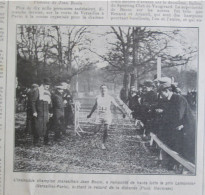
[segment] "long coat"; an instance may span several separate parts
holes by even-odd
[[[53,112],[53,116],[55,127],[59,126],[59,128],[62,128],[64,121],[64,107],[63,96],[58,92],[54,92],[56,93],[52,94],[52,100]]]
[[[148,92],[142,96],[142,98],[140,108],[140,114],[138,114],[139,118],[144,124],[144,126],[146,130],[147,134],[149,134],[149,132],[154,132],[154,134],[156,130],[155,117],[155,110],[157,103],[158,99],[157,94],[155,91],[150,91]]]
[[[167,102],[163,113],[161,127],[159,134],[160,139],[172,149],[180,154],[185,158],[190,161],[194,163],[195,161],[195,120],[191,110],[187,101],[183,96],[175,94],[174,93],[169,101],[167,101]],[[176,130],[178,129],[176,128],[183,124],[183,129],[181,130]]]
[[[47,101],[39,100],[39,91],[37,88],[33,93],[33,95],[31,99],[32,113],[37,113],[37,117],[33,120],[35,120],[35,127],[34,136],[38,138],[39,137],[46,136],[47,132],[47,127],[49,120],[49,112],[51,108],[51,106]]]
[[[137,94],[132,97],[130,95],[129,100],[129,107],[132,112],[133,118],[138,119],[140,119],[140,109],[141,105],[139,101],[139,97]]]
[[[32,88],[27,94],[27,107],[26,111],[27,115],[26,124],[26,131],[29,133],[34,133],[35,129],[35,123],[33,122],[35,122],[34,118],[35,119],[33,116],[32,107],[32,100],[34,91],[38,89],[34,89]]]
[[[73,98],[71,92],[67,89],[66,91],[65,89],[63,96],[63,101],[64,99],[67,103],[66,102],[64,110],[65,112],[65,124],[66,126],[69,125],[73,124],[74,116],[72,105],[73,103]]]
[[[154,91],[150,91],[148,92],[142,96],[141,110],[142,120],[142,121],[146,123],[147,120],[155,118],[154,117],[154,109],[155,109],[158,102],[158,97],[156,92]]]

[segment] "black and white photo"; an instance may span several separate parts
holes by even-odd
[[[197,123],[198,113],[197,109],[198,91],[198,50],[199,45],[198,28],[160,26],[156,27],[150,26],[106,26],[100,25],[96,26],[60,25],[38,25],[18,24],[16,28],[16,60],[15,127],[14,172],[48,173],[52,172],[61,173],[73,173],[139,175],[195,175],[197,160]]]

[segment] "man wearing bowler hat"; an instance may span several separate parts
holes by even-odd
[[[33,133],[34,139],[34,144],[39,144],[39,140],[42,136],[44,139],[44,144],[47,144],[48,142],[48,131],[47,127],[49,119],[49,118],[52,114],[50,113],[51,109],[51,94],[49,90],[50,84],[50,80],[49,78],[45,78],[40,86],[33,93],[33,95],[31,99],[32,111],[35,122],[35,129]]]

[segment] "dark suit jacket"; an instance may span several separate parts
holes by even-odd
[[[195,152],[195,120],[189,105],[187,101],[183,96],[175,94],[173,94],[171,98],[166,104],[167,104],[164,108],[163,116],[162,117],[161,129],[159,135],[159,136],[169,147],[182,155],[187,159],[193,162],[194,162],[195,156],[194,158]],[[184,127],[181,131],[180,131],[176,129],[176,128],[181,125],[185,126]]]

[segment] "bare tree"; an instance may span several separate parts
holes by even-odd
[[[143,27],[111,27],[111,31],[106,33],[106,35],[112,35],[112,42],[109,42],[110,47],[105,55],[100,55],[96,53],[100,58],[107,62],[108,66],[106,67],[107,71],[112,77],[117,74],[123,74],[123,82],[122,82],[126,92],[126,96],[128,96],[129,85],[134,85],[137,79],[139,82],[144,76],[144,75],[156,70],[157,65],[157,57],[161,57],[163,66],[161,68],[168,68],[172,67],[185,65],[189,62],[196,50],[185,45],[184,52],[180,54],[176,54],[172,52],[174,47],[171,43],[180,32],[179,30],[162,31],[161,29],[154,29]]]
[[[180,54],[176,54],[171,51],[173,51],[175,46],[174,46],[170,44],[180,32],[179,30],[165,31],[156,30],[145,28],[140,27],[136,27],[134,28],[133,29],[133,65],[134,73],[137,73],[132,75],[137,77],[138,81],[139,80],[146,74],[152,71],[156,70],[157,57],[161,57],[162,63],[162,68],[170,68],[172,67],[186,65],[191,59],[196,51],[194,48],[184,48],[184,52]],[[135,81],[135,79],[132,80]]]
[[[16,35],[19,36],[19,39],[17,39],[17,51],[18,55],[23,57],[23,58],[32,62],[31,66],[35,66],[36,70],[35,74],[37,75],[38,74],[37,72],[38,56],[37,51],[39,46],[38,43],[38,35],[36,38],[35,33],[40,33],[38,32],[37,32],[35,28],[31,26],[20,26],[19,30],[19,34]]]
[[[67,79],[71,79],[82,72],[87,70],[97,62],[92,59],[89,54],[89,49],[91,41],[89,37],[90,33],[87,27],[77,26],[46,26],[26,25],[22,25],[18,27],[17,42],[17,52],[19,57],[28,61],[27,66],[35,67],[35,74],[39,79],[45,76],[49,76],[55,78],[66,77]]]
[[[81,73],[82,72],[88,70],[91,65],[94,63],[91,58],[90,60],[88,57],[84,57],[85,52],[88,51],[90,40],[87,36],[90,33],[86,27],[69,26],[67,27],[57,26],[53,26],[52,28],[52,32],[50,36],[53,38],[52,42],[53,64],[58,64],[58,74],[62,73],[62,72],[66,73],[70,80],[74,76]]]

